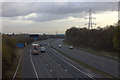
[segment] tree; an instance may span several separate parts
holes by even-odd
[[[114,36],[113,40],[113,44],[114,48],[116,48],[118,51],[119,53],[120,49],[120,21],[119,19],[118,24],[116,27]]]
[[[117,52],[118,49],[120,52],[120,20],[117,24],[113,25],[106,26],[105,28],[97,29],[91,29],[81,28],[71,27],[69,30],[68,28],[65,34],[65,38],[66,42],[75,46],[87,48],[92,48],[97,50],[106,51],[113,52]]]

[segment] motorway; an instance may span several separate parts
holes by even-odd
[[[44,45],[46,49],[46,52],[44,53],[40,53],[39,55],[35,55],[31,54],[32,45],[30,44],[27,46],[24,52],[23,58],[22,71],[22,77],[23,79],[28,78],[72,78],[76,80],[79,80],[79,78],[87,78],[92,79],[97,78],[101,78],[103,77],[99,75],[83,67],[82,67],[76,63],[70,60],[62,55],[61,55],[50,47],[49,44],[49,40],[45,40],[43,41],[39,41],[36,43],[42,43],[42,45],[45,41],[47,44],[48,45]]]
[[[83,62],[96,68],[110,74],[116,76],[114,77],[118,77],[118,74],[120,77],[120,74],[118,72],[119,68],[118,70],[118,64],[119,66],[118,61],[106,58],[106,57],[99,56],[95,54],[92,54],[88,52],[82,51],[78,49],[72,49],[74,50],[67,49],[70,47],[68,45],[64,44],[62,40],[54,40],[56,41],[52,41],[51,45],[55,48],[58,49],[58,50],[63,52],[63,53],[73,57]],[[62,45],[61,49],[60,47],[59,49],[58,45]]]

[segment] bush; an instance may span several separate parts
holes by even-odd
[[[117,51],[115,50],[119,48],[120,50],[120,43],[119,45],[120,41],[120,29],[116,29],[119,28],[120,28],[120,27],[117,27],[114,25],[115,26],[111,25],[109,26],[108,26],[104,28],[98,29],[100,30],[94,29],[79,28],[73,27],[69,29],[68,28],[65,34],[66,41],[70,43],[71,44],[75,45],[76,46],[84,47],[87,48],[85,47],[92,48],[98,50],[108,51],[112,52],[116,51],[115,52]]]
[[[7,75],[7,71],[11,70],[12,64],[13,64],[15,59],[16,59],[15,48],[16,50],[16,39],[10,38],[7,36],[3,36],[2,39],[2,67],[3,65],[2,70],[2,74],[3,78],[9,77]]]
[[[12,78],[13,77],[13,73],[15,72],[17,63],[14,63],[17,58],[17,52],[16,54],[17,47],[17,43],[28,43],[32,42],[32,39],[29,39],[29,37],[20,35],[3,35],[2,38],[2,77],[5,78]],[[7,73],[9,72],[12,74]],[[14,67],[14,70],[13,69]]]

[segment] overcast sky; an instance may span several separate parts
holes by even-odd
[[[99,26],[104,27],[107,25],[111,25],[117,22],[118,18],[118,3],[116,2],[10,2],[10,0],[5,2],[5,0],[2,3],[2,10],[0,13],[1,16],[0,17],[2,17],[2,32],[7,33],[14,33],[12,32],[19,33],[21,32],[26,33],[41,33],[39,34],[46,33],[55,33],[56,31],[59,33],[65,33],[66,29],[70,28],[70,27],[74,26],[82,28],[82,27],[86,27],[88,26],[83,25],[89,21],[84,19],[84,18],[89,16],[88,15],[86,12],[91,8],[95,13],[93,15],[96,19],[92,21],[95,22],[97,25],[93,27],[95,28]]]

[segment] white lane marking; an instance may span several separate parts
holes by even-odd
[[[69,70],[65,69],[66,72],[69,72],[67,71]]]
[[[39,78],[37,72],[35,68],[35,66],[33,62],[31,54],[31,49],[30,51],[30,57],[31,61],[35,74],[37,78],[37,80],[39,80]]]
[[[76,63],[69,59],[64,56],[56,51],[56,50],[53,49],[56,53],[62,57],[67,59],[67,60],[76,64]],[[86,68],[79,66],[81,68],[85,70],[86,70]]]
[[[53,49],[52,48],[53,51],[57,53],[57,54],[53,53],[66,63],[68,64],[80,72],[93,79],[94,80],[95,80],[92,76],[82,71],[76,67],[66,61],[58,56],[58,54],[57,56],[58,52]]]
[[[19,60],[19,62],[17,66],[16,72],[15,72],[12,80],[14,80],[18,71],[21,61],[22,55]]]
[[[59,52],[55,51],[57,50],[51,49],[59,55],[65,58],[65,56],[59,54]]]
[[[52,69],[50,69],[50,72],[52,72]]]
[[[50,44],[48,43],[49,48],[50,46]]]
[[[45,65],[48,66],[48,64]]]
[[[20,57],[17,67],[12,79],[13,80],[15,79],[17,73],[20,66],[21,61],[24,54],[24,52],[23,53]],[[25,51],[25,47],[24,50],[23,51]]]

